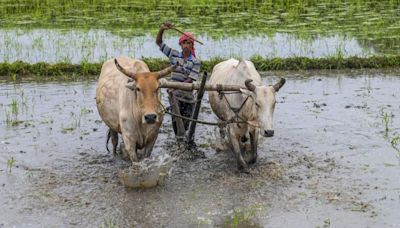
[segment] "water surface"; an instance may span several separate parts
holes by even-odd
[[[174,171],[165,186],[152,189],[134,190],[125,188],[118,181],[116,172],[129,164],[105,151],[106,126],[100,121],[95,105],[95,82],[57,83],[44,83],[26,82],[14,84],[2,82],[0,86],[0,186],[2,193],[0,197],[0,224],[6,227],[90,226],[95,227],[112,223],[121,227],[134,226],[146,227],[151,226],[182,227],[200,226],[229,227],[239,223],[247,227],[314,227],[328,225],[338,227],[397,227],[400,223],[397,211],[400,199],[400,176],[399,154],[390,143],[390,139],[400,134],[399,114],[400,110],[398,87],[400,83],[399,70],[343,71],[269,72],[265,73],[264,81],[268,84],[275,82],[278,77],[287,77],[287,84],[279,91],[275,117],[275,137],[260,139],[258,162],[250,168],[250,174],[241,174],[236,171],[236,162],[231,152],[217,152],[212,148],[219,134],[213,127],[199,125],[196,134],[196,141],[201,151],[205,152],[207,158],[194,160],[179,160],[174,163]],[[170,126],[170,118],[166,116],[153,155],[165,153],[174,154],[181,150],[176,144]],[[205,98],[200,118],[211,121],[215,119]],[[389,129],[386,139],[383,113],[390,113]],[[16,161],[9,174],[7,170],[7,162],[12,156]],[[13,104],[17,103],[18,112]]]

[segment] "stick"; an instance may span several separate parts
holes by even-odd
[[[194,108],[191,118],[197,120],[198,118],[202,98],[204,94],[204,89],[207,77],[207,72],[204,72],[200,86],[197,96],[196,101],[197,101]],[[191,121],[189,127],[189,131],[187,137],[187,142],[189,145],[193,145],[194,143],[194,135],[196,126],[196,122],[195,121]]]
[[[184,35],[187,35],[185,33],[178,29],[174,27],[172,27],[172,29]],[[203,42],[200,41],[194,38],[193,37],[193,40],[201,44],[202,45],[204,45]],[[191,39],[192,39],[191,37],[187,36],[188,37]]]

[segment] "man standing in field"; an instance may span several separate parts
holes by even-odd
[[[175,69],[171,74],[171,81],[191,83],[197,80],[200,70],[201,64],[200,60],[196,58],[194,46],[194,37],[192,33],[186,32],[180,37],[179,41],[182,51],[179,51],[171,48],[164,43],[162,38],[164,31],[173,28],[173,24],[167,22],[162,24],[156,38],[156,44],[159,46],[161,51],[169,58],[171,65],[178,65]],[[191,117],[194,105],[194,97],[192,92],[178,90],[171,91],[176,98],[178,102],[179,110],[181,115],[187,117]],[[172,119],[172,123],[175,134],[177,133],[176,119],[173,115]],[[184,125],[186,131],[188,129],[189,121],[184,120]]]

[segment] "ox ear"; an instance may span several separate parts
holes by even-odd
[[[160,79],[166,76],[172,72],[176,67],[176,65],[172,65],[174,66],[170,66],[164,69],[157,72],[156,72],[158,75],[158,79]]]
[[[133,79],[136,79],[136,73],[135,73],[131,71],[129,71],[121,66],[115,57],[114,61],[117,68],[120,72],[129,77]]]
[[[274,89],[277,93],[281,87],[285,84],[286,80],[283,78],[281,78],[279,82],[274,85],[273,86]]]

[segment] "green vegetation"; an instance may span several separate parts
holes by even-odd
[[[319,69],[350,69],[373,68],[379,68],[400,67],[400,55],[394,56],[375,56],[367,58],[354,57],[346,58],[328,57],[330,58],[310,58],[304,57],[282,58],[276,58],[268,59],[256,56],[251,59],[259,71],[280,70],[296,70]],[[58,63],[54,64],[42,63],[31,64],[20,61],[12,63],[0,63],[0,76],[15,75],[19,77],[25,76],[26,77],[33,76],[37,79],[51,79],[74,80],[78,77],[82,77],[98,76],[100,72],[102,63],[85,63],[85,68],[80,64]],[[142,58],[153,72],[168,66],[168,60],[155,58]],[[202,62],[202,71],[210,72],[214,65],[225,59],[220,58],[214,59]]]
[[[13,98],[11,104],[11,113],[15,116],[17,116],[19,111],[18,112],[19,108],[18,110],[18,104],[17,100]]]
[[[400,155],[400,148],[399,144],[400,140],[400,134],[396,133],[398,132],[393,132],[393,131],[390,127],[391,124],[393,120],[393,115],[390,111],[386,111],[385,108],[381,108],[380,112],[382,120],[385,130],[384,131],[384,138],[389,141],[393,149],[395,149],[398,153],[399,157]]]
[[[8,159],[7,162],[7,169],[10,174],[12,169],[12,168],[14,165],[16,161],[14,157],[12,157]]]
[[[370,0],[363,1],[357,0],[340,1],[336,0],[323,0],[319,1],[311,0],[288,0],[276,1],[272,0],[260,1],[253,0],[245,1],[207,0],[151,0],[147,1],[131,0],[121,0],[117,1],[107,0],[86,1],[75,0],[3,0],[0,9],[0,28],[19,28],[26,29],[39,28],[80,30],[103,29],[122,36],[128,36],[143,35],[147,33],[155,34],[161,21],[171,21],[178,27],[193,31],[197,33],[206,33],[212,37],[257,35],[261,34],[270,35],[277,33],[289,33],[294,34],[303,39],[312,39],[318,36],[330,36],[338,34],[354,38],[365,47],[371,47],[379,53],[396,54],[400,51],[400,25],[399,0],[386,0],[382,1]],[[35,42],[39,46],[45,46],[40,39]]]
[[[229,219],[225,220],[224,225],[224,227],[234,227],[232,228],[241,227],[257,227],[254,223],[253,225],[252,219],[257,216],[257,214],[266,210],[265,206],[259,203],[257,203],[244,208],[236,208],[233,210],[233,214]]]
[[[161,0],[157,1],[121,0],[116,1],[108,0],[85,1],[79,0],[2,0],[0,7],[0,37],[3,48],[0,54],[0,75],[9,76],[13,82],[21,75],[31,75],[60,78],[66,80],[79,76],[98,75],[100,64],[94,62],[100,62],[113,55],[108,48],[123,53],[129,50],[129,55],[135,56],[137,49],[150,42],[145,35],[155,36],[162,21],[171,21],[179,28],[192,31],[223,42],[228,37],[267,38],[272,37],[278,33],[293,36],[293,42],[305,41],[299,49],[304,49],[308,56],[314,56],[309,44],[321,38],[329,39],[339,36],[342,41],[335,41],[334,47],[326,47],[329,53],[324,59],[307,58],[296,56],[288,59],[274,58],[274,54],[257,53],[264,57],[253,56],[253,60],[259,70],[335,69],[350,68],[369,68],[398,67],[400,51],[400,0],[387,0],[383,1],[369,0],[348,0],[344,1],[332,0],[257,1],[193,0]],[[363,48],[363,57],[373,54],[378,56],[365,58],[349,57],[347,44],[354,42]],[[167,65],[166,61],[158,59],[148,59],[150,68],[157,69]],[[40,62],[31,65],[23,62],[7,63],[16,59],[32,62],[40,61],[61,62],[54,64]],[[204,62],[204,70],[209,71],[218,59],[213,59]],[[14,38],[27,35],[28,45]],[[110,32],[118,37],[109,40]],[[232,45],[227,43],[227,53]],[[68,33],[68,42],[63,38]],[[51,54],[47,54],[45,50],[52,50]],[[138,38],[132,42],[132,36]],[[326,46],[333,45],[327,41]]]
[[[93,111],[85,107],[84,106],[81,110],[81,115],[87,114],[93,112]]]
[[[9,106],[11,110],[10,111],[6,110],[5,113],[5,121],[7,126],[17,126],[25,121],[21,121],[18,119],[18,115],[20,111],[19,105],[17,99],[14,98],[13,97]]]
[[[380,109],[383,125],[384,123],[385,130],[384,134],[384,138],[388,138],[389,130],[390,130],[389,126],[389,122],[390,123],[392,118],[392,114],[384,109],[383,107],[381,110]]]
[[[390,141],[392,146],[399,154],[400,156],[400,147],[398,145],[400,141],[400,136],[399,134],[395,134],[391,139]]]
[[[115,225],[115,224],[112,219],[107,218],[109,219],[104,219],[103,223],[98,227],[103,228],[116,228],[119,226]]]

